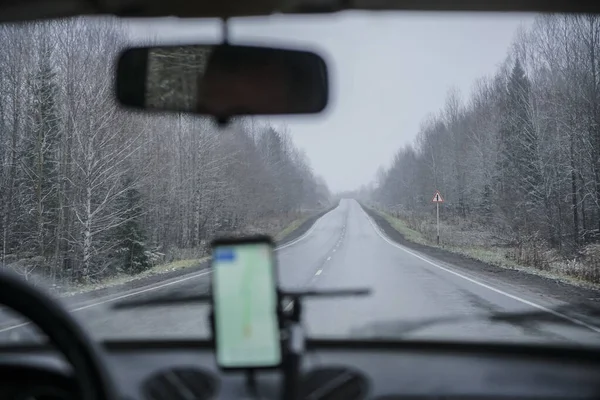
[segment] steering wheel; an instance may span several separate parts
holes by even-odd
[[[99,348],[95,343],[76,322],[73,317],[52,298],[16,276],[6,271],[0,271],[0,303],[19,313],[30,320],[34,324],[48,337],[50,341],[65,357],[72,365],[79,389],[81,398],[85,400],[111,400],[116,399],[113,382],[102,360],[102,354]]]

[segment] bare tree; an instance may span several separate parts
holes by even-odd
[[[427,118],[420,129],[412,152],[405,148],[397,153],[390,168],[378,175],[378,183],[371,196],[382,204],[415,213],[426,214],[428,198],[435,189],[441,189],[446,196],[445,212],[460,219],[487,224],[486,230],[501,231],[514,242],[536,241],[567,256],[578,255],[586,244],[600,241],[598,179],[600,168],[599,91],[598,56],[600,49],[600,20],[597,16],[545,15],[537,18],[531,29],[520,31],[504,62],[493,77],[480,80],[467,102],[463,106],[454,92],[450,93],[444,111]]]

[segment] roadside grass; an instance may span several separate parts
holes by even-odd
[[[115,276],[101,282],[71,286],[70,290],[64,293],[66,296],[84,293],[96,290],[117,286],[140,279],[165,273],[197,266],[201,263],[209,259],[209,257],[201,257],[203,258],[180,260],[168,263],[157,265],[147,270],[135,275],[121,274]]]
[[[425,238],[423,234],[415,230],[409,228],[406,223],[402,220],[382,211],[371,209],[372,210],[381,216],[396,230],[403,235],[405,239],[414,243],[425,245],[431,245],[431,243]]]
[[[284,238],[293,232],[297,229],[306,221],[310,218],[310,214],[305,216],[301,217],[294,220],[286,227],[282,230],[277,233],[274,237],[274,241],[278,241]]]
[[[545,261],[546,268],[542,269],[520,264],[514,258],[515,248],[490,245],[466,245],[464,240],[458,240],[462,245],[443,243],[438,245],[423,233],[408,226],[407,222],[388,213],[371,207],[370,210],[380,215],[397,231],[408,241],[418,244],[441,249],[481,262],[498,267],[514,270],[559,281],[573,285],[590,289],[600,290],[600,284],[585,278],[581,271],[587,267],[580,262],[561,259],[548,254]],[[454,228],[454,235],[460,235],[461,231]],[[446,225],[444,230],[453,229]]]
[[[197,266],[201,263],[209,259],[209,257],[203,257],[196,259],[190,259],[175,261],[168,263],[156,266],[151,269],[140,274],[146,276],[159,274]]]
[[[148,277],[193,267],[197,266],[211,257],[207,257],[197,258],[186,258],[179,260],[157,265],[145,271],[135,275],[119,274],[113,277],[106,279],[101,282],[76,285],[71,285],[63,294],[67,296],[84,293],[100,289],[104,289],[125,284],[137,280]],[[287,226],[274,235],[274,240],[279,241],[295,231],[305,222],[314,215],[309,213],[299,217],[290,222]],[[183,252],[175,256],[184,257],[193,254],[198,254],[197,249],[192,249],[195,251],[187,252]]]
[[[121,285],[140,279],[178,270],[194,267],[209,259],[209,257],[184,259],[163,264],[157,265],[145,271],[135,275],[120,274],[105,280],[101,282],[78,285],[73,285],[63,294],[67,296],[84,293],[100,289],[108,288]],[[294,220],[288,225],[277,233],[273,238],[277,241],[282,239],[296,230],[306,221],[312,216],[310,214],[298,218]]]

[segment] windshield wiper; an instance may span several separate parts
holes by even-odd
[[[554,308],[535,309],[530,311],[508,312],[500,312],[488,314],[477,314],[469,316],[459,315],[438,317],[411,321],[394,320],[371,323],[362,328],[356,328],[354,332],[370,331],[381,337],[381,332],[392,331],[392,336],[402,335],[437,325],[461,323],[472,321],[485,321],[516,324],[547,322],[559,324],[573,324],[582,326],[600,334],[600,323],[586,322],[593,318],[600,318],[600,307],[593,307],[588,304],[575,303],[558,306]],[[136,300],[125,300],[114,304],[112,308],[118,310],[148,307],[176,306],[186,304],[209,304],[211,300],[210,292],[206,294],[152,297]],[[335,290],[280,291],[283,298],[289,302],[297,301],[302,298],[310,297],[314,298],[367,295],[371,292],[367,289],[341,289]],[[576,317],[572,316],[573,311],[580,315]]]
[[[202,294],[198,295],[174,296],[160,296],[141,299],[127,300],[118,302],[113,305],[111,309],[127,309],[143,307],[148,307],[165,306],[198,303],[209,303],[212,297],[208,294]]]
[[[115,303],[111,309],[128,309],[144,307],[149,307],[166,306],[188,304],[208,304],[211,300],[210,292],[205,294],[178,296],[160,296],[147,298],[136,300],[126,300]],[[280,291],[281,296],[285,299],[292,301],[296,301],[302,298],[313,297],[311,298],[359,296],[370,295],[370,289],[335,289],[333,290],[310,290],[304,291],[284,290]]]
[[[369,323],[352,331],[352,334],[384,337],[404,335],[434,326],[475,321],[485,321],[515,324],[521,324],[547,322],[558,324],[576,325],[581,326],[600,334],[600,322],[588,322],[592,319],[600,318],[600,307],[593,307],[588,304],[573,303],[552,308],[536,309],[530,311],[508,312],[499,312],[488,314],[477,314],[469,316],[457,315],[430,318],[411,321],[392,320]],[[572,316],[577,311],[577,317]]]
[[[496,313],[488,316],[488,320],[492,321],[512,323],[518,323],[530,321],[538,322],[569,323],[585,327],[597,333],[600,333],[600,323],[593,324],[584,321],[581,319],[595,318],[600,317],[600,307],[593,307],[588,304],[582,304],[574,303],[551,308],[537,309],[533,311],[506,313]],[[574,317],[568,314],[575,311],[583,316]]]

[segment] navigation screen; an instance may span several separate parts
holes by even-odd
[[[255,368],[275,366],[281,364],[281,350],[277,312],[277,299],[272,250],[269,243],[250,243],[237,245],[218,246],[213,249],[213,300],[214,306],[217,361],[222,368]]]

